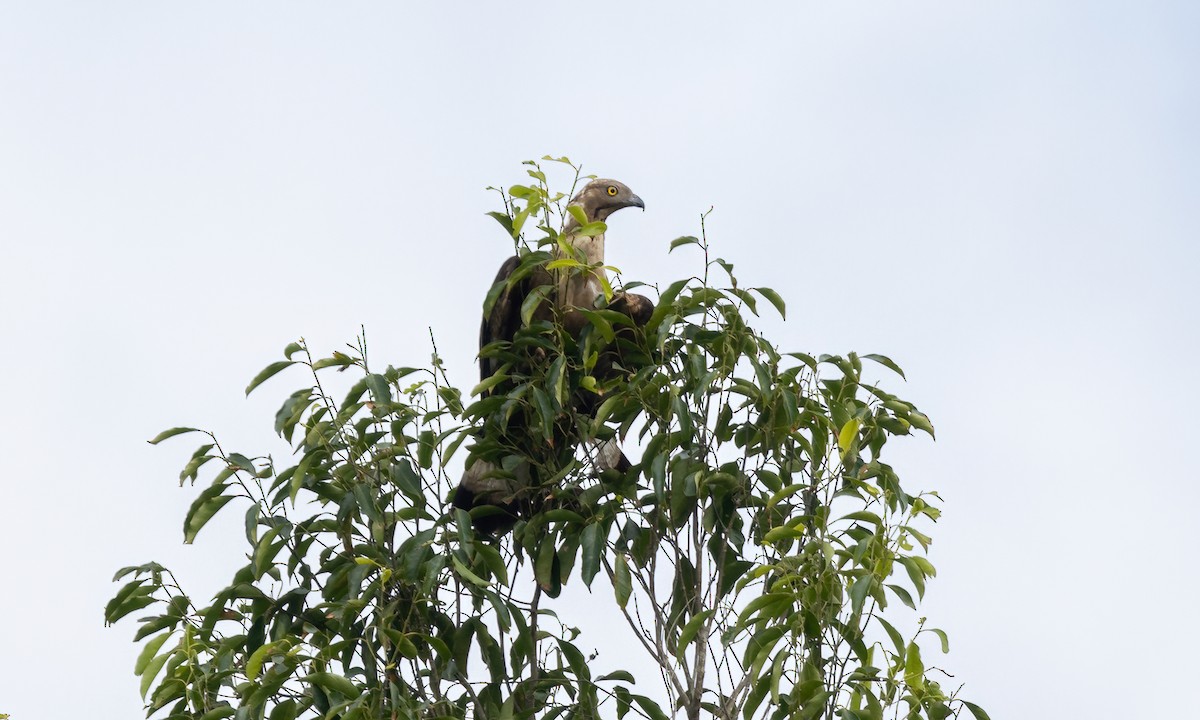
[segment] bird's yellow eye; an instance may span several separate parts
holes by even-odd
[[[616,196],[618,193],[618,189],[614,186],[608,186],[607,191],[608,195],[612,196]]]

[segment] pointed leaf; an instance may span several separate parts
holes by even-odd
[[[139,655],[135,664],[135,675],[140,676],[144,673],[150,663],[166,640],[170,638],[173,633],[172,631],[168,631],[147,641]]]
[[[486,214],[496,220],[506,231],[511,236],[516,235],[513,231],[513,221],[511,217],[505,213],[494,211],[486,213]]]
[[[700,240],[698,238],[691,236],[682,236],[670,242],[669,252],[673,252],[673,250],[686,245],[693,244],[700,244]]]
[[[632,581],[629,567],[624,553],[618,553],[614,562],[614,572],[613,579],[615,596],[619,607],[623,609],[627,605],[632,589]]]
[[[649,698],[641,695],[632,694],[631,698],[643,711],[652,720],[668,720],[668,717],[658,704]]]
[[[886,356],[878,354],[868,354],[863,356],[865,358],[881,364],[897,373],[902,379],[907,379],[902,369],[892,360]]]
[[[173,651],[169,651],[150,660],[147,665],[141,677],[140,690],[141,697],[145,699],[150,688],[162,668],[173,653]]]
[[[975,704],[967,701],[961,701],[966,708],[970,711],[976,720],[990,720],[989,716],[982,708]]]
[[[647,333],[652,334],[665,317],[673,310],[673,305],[674,301],[681,291],[687,285],[687,280],[679,280],[669,286],[661,293],[657,304],[651,316],[646,325],[646,329]]]
[[[539,286],[531,291],[522,303],[521,310],[521,317],[523,325],[527,326],[531,324],[533,315],[552,289],[550,286]]]
[[[861,421],[856,417],[850,419],[842,428],[838,436],[838,444],[844,456],[850,453],[859,429],[861,425]]]
[[[457,573],[464,579],[471,583],[481,587],[486,587],[489,585],[488,581],[481,578],[467,567],[456,557],[452,557],[452,562]]]
[[[590,588],[592,581],[599,570],[600,564],[600,559],[605,539],[603,535],[603,526],[599,523],[594,523],[585,527],[581,535],[582,553],[582,559],[581,576],[585,585]]]
[[[695,615],[684,627],[680,634],[675,655],[682,664],[684,661],[684,654],[688,646],[696,636],[703,626],[715,611],[715,609],[711,608]]]
[[[232,496],[224,496],[220,493],[228,486],[224,484],[218,484],[205,489],[197,498],[190,507],[186,517],[184,526],[185,544],[189,544],[193,542],[197,534],[212,517],[226,504],[233,499]]]
[[[197,428],[185,427],[176,427],[164,431],[160,433],[152,439],[147,442],[150,444],[155,445],[169,438],[182,434],[193,432],[203,432]]]
[[[924,679],[925,668],[920,655],[920,650],[916,643],[910,643],[907,648],[905,656],[904,677],[905,683],[910,686],[916,688],[920,688],[924,686],[925,678]]]
[[[572,204],[567,207],[568,212],[579,226],[583,226],[587,224],[588,220],[585,212],[582,207]]]
[[[751,289],[756,291],[770,302],[780,314],[782,318],[786,319],[786,309],[784,301],[778,293],[771,288],[763,287]]]
[[[358,697],[361,693],[360,689],[346,677],[328,672],[316,672],[309,675],[304,679],[310,683],[317,685],[325,690],[339,693],[348,700],[352,700]]]
[[[596,678],[596,682],[607,681],[620,681],[627,682],[631,684],[636,684],[634,676],[627,671],[622,670],[618,670],[606,674]]]
[[[941,648],[943,653],[949,653],[950,650],[948,636],[946,632],[937,628],[926,628],[925,631],[933,633],[938,636],[941,642]]]
[[[258,386],[276,374],[294,364],[296,361],[284,360],[272,363],[262,370],[250,383],[245,389],[245,394],[248,395]]]

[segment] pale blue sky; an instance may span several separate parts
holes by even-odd
[[[910,485],[940,489],[947,502],[931,556],[939,570],[924,611],[951,635],[952,655],[939,660],[995,718],[1179,716],[1200,625],[1195,617],[1198,477],[1190,456],[1200,429],[1196,380],[1200,188],[1200,5],[1182,2],[880,2],[512,4],[0,2],[0,363],[5,408],[1,413],[0,710],[19,720],[140,717],[131,623],[104,630],[100,615],[115,567],[154,558],[174,567],[201,598],[226,578],[241,556],[235,517],[227,544],[213,528],[193,547],[181,546],[181,520],[192,495],[174,483],[188,446],[147,447],[157,430],[184,423],[213,428],[239,448],[272,450],[270,422],[284,384],[244,401],[244,383],[298,335],[329,351],[367,327],[375,358],[398,365],[424,362],[431,325],[455,380],[470,388],[479,302],[508,246],[485,212],[495,207],[484,186],[520,181],[522,159],[563,153],[633,187],[648,209],[612,219],[609,258],[631,278],[667,282],[690,270],[689,258],[665,255],[669,239],[698,231],[697,215],[711,205],[710,238],[747,284],[774,286],[790,303],[789,321],[762,323],[785,350],[885,352],[910,373],[903,391],[935,420],[940,440],[903,443],[895,459]]]

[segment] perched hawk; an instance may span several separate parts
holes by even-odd
[[[563,230],[563,243],[582,256],[583,263],[598,267],[595,271],[582,273],[550,272],[541,267],[500,293],[490,311],[483,317],[480,332],[480,349],[496,341],[511,341],[522,325],[522,305],[533,289],[544,286],[553,287],[548,296],[549,302],[543,302],[533,314],[533,321],[558,319],[572,336],[577,337],[589,321],[577,309],[592,309],[603,292],[600,277],[604,274],[606,237],[603,233],[589,236],[578,233],[582,226],[572,214]],[[501,512],[476,518],[476,529],[488,533],[508,530],[516,520],[518,488],[514,488],[511,479],[495,475],[493,463],[476,459],[464,474],[453,496],[453,506],[468,510],[485,504],[499,508]],[[606,220],[612,213],[627,207],[645,208],[643,201],[624,184],[611,179],[596,179],[587,184],[569,203],[582,210],[587,223]],[[630,293],[619,293],[606,307],[630,317],[638,327],[646,325],[655,307],[647,297]],[[599,464],[624,471],[631,465],[614,442],[599,448]],[[514,255],[503,263],[493,284],[506,283],[520,265],[520,258]],[[500,360],[480,355],[481,381],[492,377],[499,368]],[[555,248],[555,258],[565,256],[561,248]]]

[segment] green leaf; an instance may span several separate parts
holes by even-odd
[[[387,380],[383,375],[372,373],[365,377],[366,386],[370,391],[375,403],[391,403],[392,397],[390,386]]]
[[[147,664],[141,676],[140,689],[141,698],[145,699],[150,688],[162,668],[174,653],[173,651],[169,651],[150,660]]]
[[[542,428],[543,437],[549,442],[553,434],[555,414],[548,396],[539,387],[533,387],[534,404],[538,414]]]
[[[612,342],[615,337],[615,332],[612,326],[612,322],[602,312],[589,310],[580,308],[578,312],[586,318],[592,326],[598,330],[604,338],[606,342]],[[616,314],[611,311],[606,311],[609,316]]]
[[[588,237],[592,237],[603,234],[606,230],[606,224],[599,221],[584,224],[584,225],[575,230],[573,234]]]
[[[151,635],[164,629],[177,627],[181,621],[181,617],[177,614],[168,614],[152,618],[144,618],[140,621],[144,623],[135,634],[134,641],[138,642]],[[181,600],[186,603],[186,598],[177,598]]]
[[[155,590],[155,585],[145,585],[149,580],[144,578],[131,581],[123,586],[118,592],[107,604],[105,610],[105,623],[111,624],[132,612],[156,602],[155,598],[150,594]]]
[[[872,585],[873,577],[870,573],[863,573],[853,584],[850,589],[850,595],[852,602],[852,608],[855,613],[861,613],[867,595]]]
[[[584,519],[581,515],[571,510],[564,508],[556,508],[542,512],[542,519],[548,522],[562,522],[583,523]]]
[[[254,651],[246,661],[245,672],[247,679],[253,681],[258,677],[264,663],[268,657],[281,651],[285,651],[290,645],[290,641],[285,638],[279,641],[265,644]]]
[[[686,280],[679,280],[669,286],[661,293],[657,304],[651,316],[646,325],[646,332],[652,335],[662,321],[673,309],[673,304],[676,298],[689,281]]]
[[[245,389],[245,394],[248,396],[254,389],[267,380],[291,365],[295,364],[295,361],[287,360],[273,362],[257,374]]]
[[[602,524],[594,523],[586,526],[581,535],[582,557],[581,577],[586,586],[590,588],[592,581],[599,570],[601,554],[605,541]]]
[[[315,672],[304,678],[305,681],[318,686],[325,690],[338,693],[348,700],[356,699],[361,693],[358,687],[348,679],[340,675],[327,672]]]
[[[666,714],[657,703],[647,697],[640,695],[632,694],[631,699],[648,715],[651,720],[669,720]]]
[[[770,692],[772,700],[772,704],[778,705],[780,700],[779,695],[779,687],[782,676],[783,663],[792,655],[789,651],[783,650],[776,655],[772,662],[770,677]]]
[[[772,508],[785,499],[809,487],[807,483],[795,483],[782,488],[773,494],[768,500],[766,506],[768,510]]]
[[[309,451],[302,459],[290,477],[289,486],[289,499],[294,505],[298,493],[303,484],[305,479],[309,474],[312,469],[319,461],[322,452],[318,449],[314,449]]]
[[[763,537],[763,542],[769,544],[774,544],[788,540],[796,539],[804,537],[805,533],[805,529],[786,526],[786,525],[771,529]]]
[[[782,318],[786,319],[786,309],[784,301],[778,293],[770,288],[764,287],[750,288],[757,292],[770,302],[780,314]]]
[[[571,258],[558,258],[546,264],[545,269],[549,271],[562,269],[566,268],[567,269],[586,267],[586,265],[578,260]]]
[[[914,688],[923,688],[925,680],[924,675],[925,670],[923,662],[920,655],[920,650],[916,643],[910,643],[907,648],[905,656],[905,663],[904,680],[907,685]]]
[[[619,607],[623,609],[626,607],[632,591],[632,580],[630,570],[624,553],[617,553],[614,563],[614,574],[613,579],[615,596]]]
[[[906,557],[902,556],[897,558],[905,568],[918,594],[918,598],[923,598],[923,594],[925,589],[925,579],[927,575],[913,557]]]
[[[454,555],[452,562],[457,573],[464,579],[471,583],[480,587],[486,587],[489,585],[488,581],[481,578],[473,572]]]
[[[886,587],[891,590],[905,605],[914,610],[916,610],[916,605],[911,595],[906,589],[901,586],[893,584],[888,584]]]
[[[483,307],[483,316],[489,316],[495,304],[499,298],[508,288],[508,282],[505,280],[501,280],[494,283],[489,289],[485,296]]]
[[[937,628],[927,628],[923,631],[933,633],[938,636],[941,642],[941,649],[944,654],[949,653],[950,650],[948,636],[946,632]]]
[[[902,369],[892,360],[886,356],[878,354],[868,354],[861,357],[863,357],[883,365],[898,374],[903,379],[907,379]]]
[[[927,535],[909,526],[905,525],[900,528],[909,534],[920,543],[924,550],[928,551],[929,548],[932,542],[932,538]]]
[[[905,644],[903,638],[893,625],[882,617],[877,615],[873,617],[883,628],[889,637],[895,648],[897,657],[902,657],[905,653]]]
[[[166,640],[170,638],[173,633],[169,631],[161,634],[146,642],[136,661],[134,671],[136,676],[141,676]]]
[[[962,703],[972,714],[976,720],[990,720],[989,716],[982,708],[975,704],[964,700]]]
[[[928,416],[916,410],[912,410],[907,417],[907,420],[915,427],[925,432],[935,438],[935,433],[934,428]]]
[[[583,226],[588,224],[588,219],[585,212],[581,206],[571,204],[567,208],[568,212],[579,226]]]
[[[419,441],[417,458],[419,466],[424,469],[430,469],[432,466],[432,460],[435,442],[433,430],[424,430],[419,434],[418,443]]]
[[[228,458],[229,464],[252,475],[257,474],[257,469],[249,458],[239,453],[229,453]]]
[[[856,511],[845,515],[839,520],[852,520],[868,522],[877,526],[882,526],[883,522],[879,516],[869,511]]]
[[[513,218],[512,223],[512,236],[515,238],[519,237],[524,225],[530,214],[530,209],[527,205],[527,207],[520,209]]]
[[[671,241],[669,251],[670,252],[680,247],[691,244],[700,244],[700,240],[698,238],[691,236],[683,236]]]
[[[618,685],[613,691],[617,701],[616,714],[617,720],[623,720],[631,708],[631,694],[626,687]]]
[[[861,421],[856,417],[852,418],[843,426],[838,435],[838,444],[843,456],[849,455],[861,425]]]
[[[396,646],[399,653],[404,657],[408,659],[413,659],[417,658],[420,652],[413,641],[404,635],[400,635],[396,640]]]
[[[727,291],[743,301],[747,308],[756,316],[758,315],[757,308],[757,302],[751,293],[745,290],[738,288],[728,288]]]
[[[176,427],[164,431],[160,433],[152,439],[148,441],[149,444],[156,445],[169,438],[179,435],[192,432],[203,432],[197,428],[185,427]]]
[[[614,291],[609,280],[604,273],[598,273],[593,276],[600,283],[605,300],[606,303],[612,301],[614,296]]]
[[[269,716],[269,720],[295,720],[298,713],[298,708],[296,703],[293,699],[289,699],[277,704]]]
[[[314,362],[312,366],[313,370],[319,370],[331,367],[345,368],[355,364],[354,358],[346,354],[336,350],[331,357],[320,359]]]
[[[222,484],[207,487],[191,505],[185,519],[184,528],[185,544],[192,544],[197,534],[212,517],[226,504],[234,498],[221,494],[228,485]]]
[[[483,396],[493,388],[508,379],[509,375],[507,371],[507,364],[491,376],[481,382],[472,389],[470,394],[473,396]]]
[[[486,214],[494,219],[505,229],[509,236],[515,236],[513,229],[513,222],[511,217],[505,213],[493,211]]]
[[[554,565],[556,550],[553,540],[553,535],[544,537],[538,552],[534,567],[536,580],[543,590],[550,592],[555,589],[554,574]]]
[[[475,544],[475,550],[483,559],[486,566],[496,578],[498,583],[502,586],[508,586],[508,579],[507,568],[502,557],[497,549],[489,544]]]
[[[684,654],[688,646],[702,628],[704,624],[716,610],[711,608],[695,615],[684,627],[680,634],[676,651],[676,656],[680,663],[684,663]]]
[[[744,625],[749,618],[759,611],[763,610],[762,617],[773,617],[778,615],[786,608],[790,608],[796,598],[791,592],[771,592],[759,596],[750,601],[738,616],[737,625]]]
[[[200,720],[222,720],[234,716],[237,712],[236,708],[229,705],[221,705],[207,712],[200,717]]]
[[[596,682],[607,681],[618,681],[627,682],[631,684],[636,684],[634,676],[627,671],[622,670],[618,670],[606,674],[596,678]]]
[[[531,291],[522,303],[520,312],[523,326],[527,326],[531,324],[534,314],[539,306],[546,298],[548,293],[552,291],[552,287],[543,285],[535,288]]]

